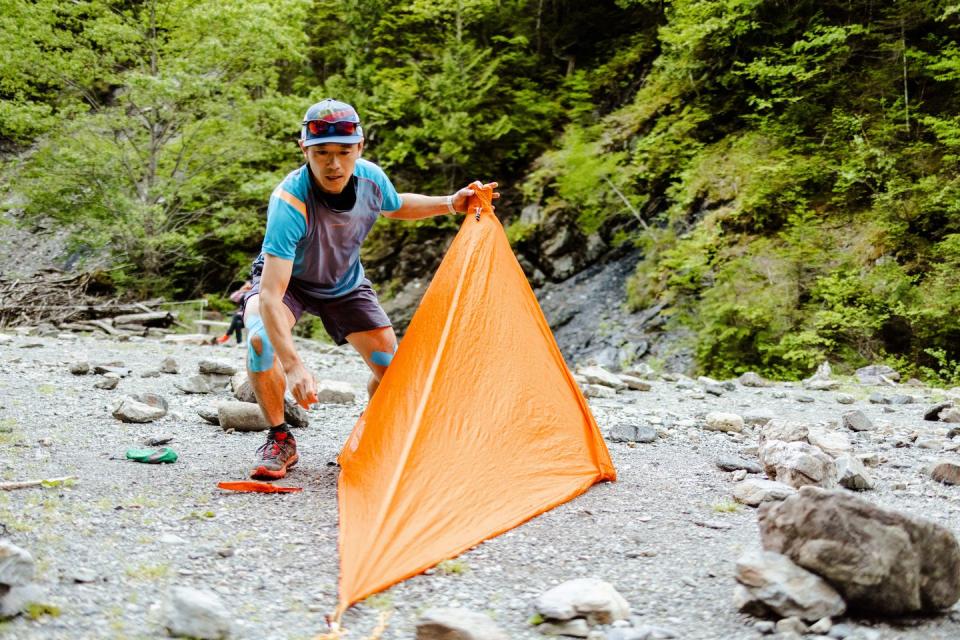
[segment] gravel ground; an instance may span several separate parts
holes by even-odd
[[[227,433],[197,417],[196,408],[228,397],[227,392],[189,396],[173,388],[174,381],[196,373],[199,359],[214,357],[242,366],[244,351],[235,347],[180,346],[153,340],[119,342],[91,337],[70,338],[17,336],[0,347],[0,474],[5,481],[76,475],[74,486],[0,492],[0,534],[34,554],[39,584],[62,614],[32,620],[21,617],[0,625],[3,638],[164,638],[160,608],[170,586],[185,585],[216,591],[235,617],[235,637],[261,640],[311,638],[325,629],[324,617],[336,604],[337,561],[336,456],[364,405],[323,406],[311,411],[311,427],[296,432],[302,460],[285,482],[304,487],[303,493],[284,495],[228,494],[215,487],[219,480],[242,479],[264,434]],[[947,424],[922,421],[922,404],[937,399],[934,391],[904,387],[920,404],[886,407],[867,403],[867,393],[884,389],[847,385],[842,390],[858,398],[854,406],[837,405],[835,392],[810,392],[784,385],[759,389],[740,387],[719,397],[656,380],[650,392],[620,392],[616,398],[590,400],[602,430],[621,423],[653,425],[662,433],[654,444],[609,444],[620,477],[434,569],[354,606],[343,619],[355,639],[372,629],[381,609],[394,610],[385,638],[413,638],[416,616],[431,606],[462,606],[491,615],[514,639],[542,638],[528,623],[530,601],[552,586],[575,577],[593,576],[612,582],[644,623],[669,628],[680,638],[734,639],[763,637],[731,605],[735,559],[744,551],[760,546],[755,510],[731,503],[732,476],[713,465],[720,454],[743,454],[757,440],[755,430],[735,435],[700,430],[701,418],[710,411],[772,410],[776,415],[825,424],[851,408],[861,408],[879,427],[876,431],[851,435],[855,453],[878,452],[883,463],[872,471],[878,488],[863,495],[884,506],[922,515],[960,532],[960,488],[934,483],[922,468],[931,461],[958,453],[941,451]],[[960,605],[940,616],[892,621],[849,619],[878,632],[877,638],[960,638]],[[302,342],[301,352],[318,377],[348,381],[361,396],[366,376],[361,360],[350,352]],[[110,407],[128,394],[150,391],[165,396],[171,413],[150,425],[123,424],[111,416]],[[125,450],[159,433],[171,434],[180,461],[169,466],[142,465],[123,459]],[[93,388],[100,376],[71,376],[68,365],[82,359],[94,364],[118,361],[133,371],[112,392]],[[179,361],[181,374],[141,378],[169,355]],[[894,446],[913,431],[921,434],[914,446]],[[936,449],[915,446],[930,436]]]

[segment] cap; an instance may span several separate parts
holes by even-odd
[[[301,135],[304,146],[309,146],[327,143],[351,144],[359,142],[364,139],[359,117],[355,109],[349,104],[328,98],[313,105],[307,110],[302,124]],[[319,124],[308,126],[311,122]]]

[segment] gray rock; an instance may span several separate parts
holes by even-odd
[[[875,426],[872,422],[862,411],[855,410],[843,413],[841,419],[843,427],[857,432],[868,431],[875,429]]]
[[[759,388],[769,386],[769,383],[758,374],[754,372],[744,372],[738,379],[739,383],[744,387]]]
[[[255,404],[236,401],[224,401],[218,405],[217,415],[219,424],[224,430],[231,429],[238,431],[261,431],[269,429],[271,426],[261,411],[259,405]]]
[[[553,636],[566,636],[583,638],[587,638],[590,632],[589,626],[586,620],[582,618],[575,618],[570,620],[558,621],[549,621],[538,625],[537,630],[544,635]]]
[[[171,635],[206,640],[221,640],[229,637],[231,632],[230,615],[217,594],[211,591],[179,586],[171,589],[166,608],[164,625]]]
[[[175,381],[174,386],[185,393],[190,394],[204,394],[209,393],[213,390],[207,380],[201,375],[196,375],[188,378]]]
[[[33,558],[29,552],[4,539],[0,539],[0,585],[12,586],[24,586],[31,583],[34,577],[35,565]]]
[[[705,417],[704,429],[712,431],[733,432],[739,433],[743,431],[744,421],[742,417],[736,414],[719,412],[711,412]]]
[[[778,553],[757,550],[746,553],[737,560],[735,578],[741,588],[735,591],[735,604],[740,611],[760,617],[795,617],[809,621],[815,621],[825,617],[842,615],[846,610],[846,604],[838,592],[819,576],[798,566],[787,557]]]
[[[144,370],[140,375],[141,378],[156,378],[161,376],[160,370],[156,369]]]
[[[564,621],[578,617],[585,618],[591,624],[609,624],[616,620],[629,619],[630,612],[628,603],[610,583],[594,578],[577,578],[563,583],[549,590],[538,597],[534,603],[534,608],[544,619]]]
[[[146,446],[152,446],[150,447],[165,445],[172,441],[175,437],[171,434],[165,434],[161,434],[147,437],[143,441]]]
[[[895,405],[901,405],[912,404],[917,400],[912,396],[903,394],[894,395],[895,396],[890,397],[890,404]]]
[[[650,443],[656,440],[657,436],[656,430],[653,427],[622,424],[611,428],[608,433],[608,439],[612,442],[621,442]]]
[[[130,369],[121,366],[109,365],[97,365],[93,367],[93,372],[100,375],[112,373],[122,378],[130,376],[132,372]]]
[[[94,384],[95,388],[103,390],[115,390],[119,383],[119,377],[104,377]]]
[[[758,463],[741,459],[736,457],[724,455],[717,458],[715,463],[719,469],[726,471],[730,471],[743,470],[747,472],[756,474],[761,473],[763,469]]]
[[[27,610],[27,606],[33,603],[42,602],[44,598],[44,592],[37,584],[31,583],[26,585],[0,588],[0,620],[15,616]]]
[[[589,384],[599,385],[608,387],[618,390],[627,388],[627,385],[616,375],[599,366],[589,366],[578,369],[578,374],[584,377]]]
[[[85,361],[80,361],[74,363],[70,365],[69,370],[71,374],[76,375],[85,375],[89,373],[91,369],[91,367],[89,363]]]
[[[759,440],[761,447],[768,441],[778,440],[786,442],[806,442],[809,434],[809,426],[804,423],[795,421],[779,419],[774,419],[767,423],[761,430]]]
[[[239,371],[231,377],[230,383],[231,389],[236,399],[245,402],[257,402],[246,371]]]
[[[160,372],[167,374],[177,374],[179,371],[179,366],[176,360],[172,357],[166,357],[162,362],[160,368]]]
[[[839,457],[835,460],[837,467],[839,485],[848,489],[858,491],[869,490],[874,488],[874,481],[868,472],[860,459],[848,455],[844,455]]]
[[[121,403],[113,412],[113,416],[123,422],[130,423],[147,423],[152,422],[166,415],[166,410],[161,408],[145,404],[132,399],[125,399]]]
[[[883,383],[881,379],[883,377],[893,381],[898,381],[900,378],[900,374],[890,367],[886,365],[870,365],[856,370],[855,374],[862,385],[875,385]]]
[[[960,423],[960,408],[953,406],[954,407],[949,407],[942,410],[939,415],[939,419],[944,422],[951,423]]]
[[[776,630],[778,634],[795,634],[799,636],[806,634],[809,630],[806,624],[798,617],[791,616],[777,621],[776,626]]]
[[[168,403],[165,398],[155,393],[145,392],[146,393],[135,394],[130,396],[135,400],[144,404],[163,410],[165,415],[169,408]]]
[[[797,564],[820,575],[841,593],[851,609],[862,609],[881,615],[897,615],[915,612],[933,612],[949,608],[960,599],[960,546],[952,533],[940,524],[878,507],[848,492],[823,490],[809,485],[782,502],[762,504],[758,515],[763,548],[789,556]]]
[[[761,448],[759,453],[760,461],[766,473],[770,478],[797,488],[808,485],[813,485],[825,488],[834,488],[837,484],[837,471],[835,461],[818,448],[803,442],[768,441]]]
[[[226,361],[211,359],[203,359],[198,364],[198,370],[200,374],[211,374],[223,376],[232,376],[237,373],[237,367]]]
[[[840,381],[829,379],[810,379],[803,382],[805,389],[819,391],[827,391],[834,390],[841,385]]]
[[[812,445],[817,447],[832,457],[836,458],[851,451],[851,445],[850,440],[846,433],[812,427],[808,433],[808,442]]]
[[[645,363],[641,362],[639,363],[635,363],[623,369],[622,373],[629,376],[648,380],[656,378],[656,373],[652,367]]]
[[[868,395],[868,401],[872,404],[877,404],[886,405],[890,404],[890,399],[882,394],[875,392]]]
[[[204,405],[197,408],[197,414],[203,419],[210,424],[219,425],[219,414],[217,406]]]
[[[284,399],[284,420],[290,426],[296,428],[305,428],[309,426],[310,422],[308,413],[301,407],[297,404],[293,397],[287,394]]]
[[[847,405],[855,403],[855,399],[852,395],[844,393],[838,393],[836,396],[836,403],[843,404]]]
[[[763,503],[781,501],[797,492],[794,488],[782,483],[764,479],[755,478],[745,480],[736,484],[733,489],[733,497],[738,502],[750,506],[756,507]]]
[[[509,640],[509,636],[504,632],[486,615],[461,608],[436,608],[425,611],[416,622],[416,640]]]
[[[923,419],[927,421],[936,421],[940,420],[940,412],[943,410],[954,406],[954,403],[950,401],[941,402],[928,407],[924,410]]]
[[[650,383],[645,380],[627,375],[622,374],[617,377],[624,383],[628,389],[639,391],[649,391],[652,387]]]
[[[592,384],[582,385],[582,390],[585,397],[590,398],[616,398],[616,390],[607,386]]]
[[[715,396],[722,396],[726,392],[726,388],[721,385],[722,384],[708,384],[703,387],[705,392]]]
[[[326,379],[318,381],[317,402],[324,404],[353,404],[357,398],[354,389],[349,383]]]
[[[956,485],[960,484],[960,462],[951,460],[941,460],[935,463],[931,471],[931,477],[935,480],[944,484],[952,485]]]
[[[810,626],[810,632],[812,633],[824,635],[830,632],[833,625],[831,617],[824,617]]]

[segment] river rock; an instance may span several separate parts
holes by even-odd
[[[823,429],[822,428],[810,427],[808,435],[808,442],[812,445],[817,447],[832,457],[836,458],[850,452],[852,447],[850,440],[846,433]]]
[[[204,359],[199,362],[198,369],[200,374],[212,374],[220,376],[232,376],[237,373],[237,367],[226,361],[210,359]]]
[[[356,394],[353,388],[349,383],[334,380],[320,379],[317,384],[317,394],[318,402],[322,404],[351,404],[355,402]]]
[[[93,366],[93,372],[100,375],[109,374],[115,374],[121,378],[130,376],[132,372],[130,369],[122,366],[111,364],[103,364]]]
[[[745,387],[758,388],[769,386],[769,383],[758,374],[754,372],[745,372],[739,376],[738,380],[741,385]]]
[[[725,471],[732,471],[743,470],[749,473],[759,474],[763,471],[762,467],[756,462],[746,460],[732,456],[722,455],[714,461],[718,468]]]
[[[759,442],[762,447],[766,442],[777,440],[787,442],[806,442],[809,434],[809,426],[804,423],[795,421],[780,419],[775,419],[770,421],[761,429]]]
[[[750,409],[743,414],[744,423],[748,425],[759,426],[765,425],[775,418],[774,412],[768,409]]]
[[[850,455],[843,455],[836,458],[838,481],[840,485],[848,489],[858,491],[869,490],[874,488],[874,482],[861,460]]]
[[[155,393],[145,392],[146,393],[135,394],[131,396],[134,400],[163,410],[165,415],[169,408],[168,403],[165,398]]]
[[[857,609],[880,615],[897,615],[918,612],[934,612],[949,608],[960,599],[960,546],[952,533],[943,526],[924,519],[881,508],[848,492],[832,491],[807,486],[782,502],[762,504],[758,515],[763,548],[789,556],[797,564],[823,577],[844,597],[850,609]]]
[[[149,423],[161,418],[166,415],[166,410],[161,408],[142,403],[131,398],[123,400],[119,406],[114,410],[112,415],[123,422],[130,423]]]
[[[953,485],[960,485],[960,461],[946,460],[941,460],[935,463],[931,471],[931,477],[935,480],[944,484]]]
[[[577,578],[563,583],[542,594],[534,603],[535,610],[547,621],[555,620],[564,621],[576,618],[585,618],[590,625],[609,624],[617,620],[629,619],[630,612],[628,603],[610,583],[596,578]]]
[[[803,442],[787,442],[774,440],[766,443],[762,446],[759,453],[760,461],[767,475],[771,478],[797,488],[808,485],[813,485],[825,488],[834,488],[837,483],[837,470],[833,459],[818,448]]]
[[[578,369],[578,373],[586,379],[589,384],[602,385],[617,390],[626,389],[627,385],[616,375],[599,366],[589,366]]]
[[[587,383],[587,384],[582,385],[582,391],[585,397],[590,398],[616,398],[616,390],[607,386]]]
[[[739,433],[743,431],[744,424],[744,420],[741,416],[732,413],[712,412],[705,417],[704,429],[712,431],[733,432]]]
[[[826,391],[835,390],[841,385],[840,381],[831,379],[815,379],[804,380],[803,387],[809,390]]]
[[[217,412],[219,425],[225,430],[232,429],[239,431],[263,431],[271,427],[261,411],[259,405],[255,404],[236,401],[224,401],[218,405]]]
[[[159,369],[162,373],[169,374],[177,374],[179,371],[179,366],[176,360],[172,357],[167,356],[162,362]]]
[[[204,640],[221,640],[229,637],[231,629],[230,615],[217,594],[211,591],[181,586],[171,588],[166,608],[164,625],[170,634],[174,636],[194,638]]]
[[[856,370],[855,374],[862,385],[878,385],[883,383],[883,377],[893,381],[900,381],[900,374],[889,366],[885,365],[870,365]]]
[[[656,429],[646,426],[641,426],[626,424],[621,424],[611,428],[608,433],[608,439],[612,442],[621,442],[649,443],[656,440],[657,436]]]
[[[781,501],[797,492],[794,488],[780,482],[757,478],[744,480],[734,485],[733,496],[736,501],[749,506],[756,507],[765,502]]]
[[[284,420],[290,426],[296,428],[304,428],[309,426],[310,422],[308,412],[298,405],[291,395],[287,394],[284,398]]]
[[[760,617],[796,617],[809,621],[815,621],[825,617],[842,615],[846,610],[846,604],[838,592],[819,576],[797,565],[787,557],[778,553],[756,550],[744,554],[737,560],[735,578],[738,583],[734,596],[735,605],[740,611]]]
[[[436,608],[425,611],[416,622],[416,640],[509,640],[509,636],[504,632],[486,615],[461,608]]]
[[[4,539],[0,539],[0,585],[5,585],[9,587],[18,586],[25,586],[33,581],[35,569],[35,565],[32,555],[27,551]]]
[[[201,375],[196,375],[182,380],[178,380],[174,382],[174,386],[185,393],[190,394],[204,394],[209,393],[213,390],[207,380]]]
[[[960,408],[953,406],[943,409],[939,414],[939,419],[944,422],[951,423],[960,423]]]
[[[648,381],[632,376],[622,374],[617,377],[624,383],[628,389],[639,391],[648,391],[653,387]]]
[[[847,405],[854,404],[855,400],[854,396],[844,393],[838,393],[835,398],[837,403]]]
[[[950,401],[942,402],[924,408],[923,419],[927,421],[936,421],[940,420],[940,414],[942,410],[954,406],[954,403]]]
[[[103,390],[112,390],[116,389],[119,383],[119,377],[115,376],[104,376],[97,382],[94,385],[95,388]]]
[[[70,365],[69,370],[71,374],[76,375],[85,375],[89,373],[91,369],[91,367],[89,363],[85,361],[80,361],[74,363]]]
[[[219,412],[217,406],[204,405],[197,408],[197,414],[203,419],[210,424],[219,425]]]
[[[855,410],[843,413],[841,419],[843,427],[857,432],[868,431],[875,429],[875,426],[872,422],[862,411]]]
[[[236,399],[243,402],[256,402],[256,398],[251,384],[246,371],[239,371],[231,377],[230,383],[231,389]]]

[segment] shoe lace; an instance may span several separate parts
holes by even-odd
[[[264,459],[264,460],[277,458],[280,455],[281,449],[279,442],[273,439],[269,439],[257,449],[257,453],[260,459]]]

